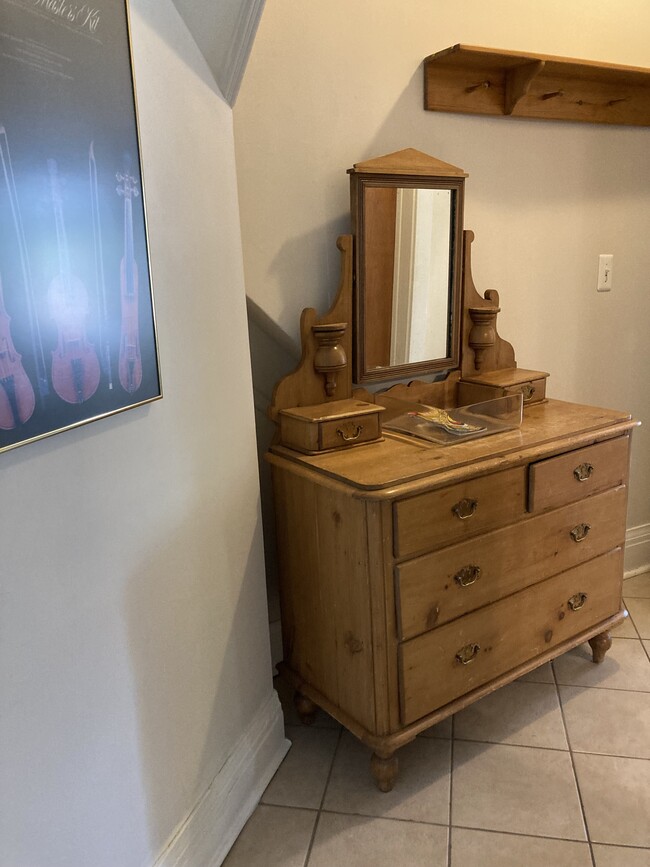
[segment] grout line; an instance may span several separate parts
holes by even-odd
[[[553,669],[555,683],[556,695],[566,738],[577,793],[583,820],[584,829],[586,834],[592,863],[592,867],[596,867],[595,855],[592,844],[591,837],[581,790],[576,768],[574,756],[571,746],[571,742],[560,693],[560,689],[554,667]]]
[[[503,829],[497,829],[468,825],[456,825],[454,829],[476,831],[492,834],[496,834],[520,838],[542,840],[551,840],[561,842],[567,842],[578,843],[584,845],[589,845],[589,840],[566,837],[559,837],[555,836],[530,833],[517,832]],[[617,844],[608,844],[611,845],[619,845]],[[627,848],[635,848],[631,846]]]
[[[343,728],[341,727],[338,733],[338,737],[335,749],[334,749],[322,795],[316,818],[303,865],[303,867],[307,867],[309,863],[314,842],[317,831],[323,811],[323,806],[328,788],[331,778],[335,761],[339,751],[343,735]]]
[[[455,715],[452,715],[451,720],[450,766],[449,794],[448,827],[447,865],[447,867],[451,867],[452,863],[452,813],[453,791],[454,757],[455,733]]]
[[[457,741],[465,743],[473,743],[483,745],[511,747],[539,751],[559,752],[565,754],[569,752],[580,754],[617,758],[628,758],[643,761],[650,761],[648,757],[628,755],[615,753],[592,752],[585,750],[573,749],[569,746],[565,748],[551,747],[539,745],[513,743],[501,741],[497,741],[481,740],[476,738],[456,737]]]
[[[328,808],[321,811],[323,814],[345,816],[352,816],[367,819],[399,823],[410,825],[424,825],[428,827],[447,828],[449,827],[447,823],[436,822],[425,819],[413,819],[396,816],[366,813]]]

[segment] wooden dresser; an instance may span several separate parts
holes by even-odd
[[[625,530],[630,421],[626,414],[552,401],[530,408],[520,429],[446,449],[393,436],[363,448],[306,457],[279,446],[270,454],[277,510],[284,651],[282,672],[308,701],[297,702],[307,720],[315,702],[375,750],[373,768],[381,788],[391,788],[397,769],[394,751],[426,728],[500,686],[584,641],[591,640],[596,662],[610,645],[609,630],[622,620],[622,552]]]
[[[397,776],[397,750],[428,727],[580,643],[589,641],[597,664],[611,645],[610,630],[627,616],[622,605],[623,553],[631,431],[636,424],[627,413],[547,399],[545,373],[518,369],[512,347],[495,331],[500,299],[494,290],[479,296],[471,279],[470,250],[473,234],[465,232],[462,243],[462,297],[455,299],[457,347],[449,346],[455,365],[431,382],[415,380],[375,394],[353,387],[350,367],[354,247],[350,236],[339,239],[342,261],[341,287],[333,307],[322,317],[307,309],[301,319],[302,359],[297,369],[277,384],[269,414],[278,424],[278,435],[267,456],[272,469],[277,529],[284,656],[279,670],[296,688],[296,707],[307,724],[319,705],[372,748],[371,769],[381,790],[390,791]],[[387,430],[380,422],[403,406],[456,407],[520,392],[525,405],[522,425],[486,436],[442,445]],[[412,161],[412,152],[400,152],[400,161]],[[367,378],[379,378],[373,368]]]

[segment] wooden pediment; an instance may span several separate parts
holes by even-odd
[[[396,174],[450,177],[459,177],[464,178],[468,176],[462,169],[437,159],[429,155],[412,148],[405,149],[355,164],[348,172],[378,174]]]

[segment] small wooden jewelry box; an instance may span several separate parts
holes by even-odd
[[[485,400],[508,395],[522,393],[524,406],[541,402],[546,399],[546,380],[550,374],[544,372],[515,368],[507,368],[463,377],[460,386],[461,399],[463,404],[470,404]]]
[[[283,445],[307,454],[316,454],[320,452],[344,448],[378,441],[382,439],[380,415],[384,408],[375,404],[351,398],[309,406],[284,409],[279,412],[280,440]]]

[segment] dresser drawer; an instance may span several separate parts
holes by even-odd
[[[439,547],[518,520],[525,515],[525,468],[516,468],[478,478],[396,502],[394,506],[394,552],[396,557],[402,557]]]
[[[613,551],[499,601],[404,643],[399,648],[399,663],[401,714],[403,724],[408,724],[535,657],[620,611],[623,562],[622,548]]]
[[[599,491],[625,483],[627,479],[628,465],[629,436],[624,436],[550,458],[530,465],[529,474],[529,511],[538,512],[581,499]]]
[[[319,452],[345,448],[378,441],[382,435],[380,417],[384,407],[351,398],[327,403],[281,410],[278,415],[281,443],[285,446],[307,454],[318,454]]]
[[[395,567],[398,625],[401,640],[408,639],[606,552],[625,543],[627,488],[621,486],[582,501],[486,534],[476,539],[458,544],[406,562]]]

